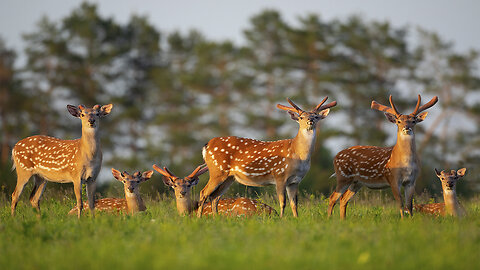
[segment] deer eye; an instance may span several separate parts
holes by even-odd
[[[84,117],[86,115],[83,113],[82,112],[81,117]]]

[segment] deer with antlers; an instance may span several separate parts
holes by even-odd
[[[297,217],[297,201],[298,185],[310,168],[310,161],[316,137],[316,127],[318,122],[329,114],[330,108],[336,105],[335,101],[324,105],[326,98],[311,111],[303,110],[287,98],[292,107],[277,104],[277,107],[288,112],[293,120],[299,123],[299,130],[296,138],[269,142],[231,136],[212,138],[204,147],[202,153],[210,172],[210,177],[208,182],[201,192],[197,216],[201,217],[206,200],[210,198],[214,214],[218,212],[217,205],[221,196],[234,181],[249,186],[257,186],[276,185],[276,190],[280,205],[280,216],[284,215],[285,201],[285,191],[287,192],[294,217]]]
[[[73,182],[77,205],[83,206],[81,194],[82,190],[82,183],[87,183],[87,194],[90,211],[94,217],[94,200],[96,185],[96,178],[101,168],[102,154],[100,145],[99,126],[100,118],[104,117],[111,112],[113,105],[109,104],[104,106],[96,105],[92,108],[88,108],[83,105],[75,106],[67,105],[68,112],[82,121],[82,138],[74,140],[63,140],[52,137],[39,135],[25,138],[16,143],[12,151],[12,158],[17,175],[17,182],[16,187],[12,195],[11,213],[14,217],[18,200],[26,183],[27,183],[32,175],[35,180],[34,187],[30,196],[30,202],[40,216],[40,200],[47,182],[48,181],[60,183],[66,183]],[[77,213],[79,219],[81,215],[82,207],[79,207]]]
[[[141,196],[139,189],[140,184],[150,179],[154,170],[146,171],[142,173],[138,171],[131,175],[125,171],[123,173],[113,168],[110,170],[115,179],[123,183],[124,189],[125,199],[119,198],[104,198],[95,201],[95,207],[96,211],[105,212],[126,212],[133,215],[138,212],[144,211],[147,209]],[[77,205],[71,211],[70,209],[69,214],[76,214],[78,210]],[[86,202],[83,207],[87,207]]]
[[[464,176],[466,172],[466,168],[463,168],[456,171],[454,170],[449,171],[445,170],[439,172],[436,168],[435,170],[436,176],[440,179],[442,186],[444,201],[444,203],[417,204],[414,205],[414,210],[420,212],[428,214],[432,214],[438,216],[442,216],[449,215],[459,217],[466,215],[466,211],[465,210],[458,200],[456,193],[456,185],[458,180]]]
[[[152,165],[154,169],[164,176],[163,178],[164,184],[174,189],[176,200],[177,210],[180,215],[190,214],[198,209],[198,201],[191,201],[191,188],[197,184],[199,180],[199,176],[209,170],[206,164],[199,166],[189,175],[183,179],[176,176],[166,167],[161,168],[156,165]],[[269,206],[256,200],[245,198],[231,198],[227,199],[221,199],[218,203],[218,213],[227,216],[242,216],[246,217],[254,215],[269,215],[273,214],[276,215],[276,211]],[[202,211],[202,215],[212,215],[212,208],[207,206]]]
[[[404,186],[405,198],[405,203],[408,211],[412,216],[412,203],[415,183],[419,170],[419,161],[416,153],[414,127],[425,119],[428,113],[423,111],[435,105],[438,100],[436,96],[427,103],[421,106],[421,98],[418,94],[418,99],[415,109],[411,114],[407,115],[400,114],[396,108],[391,95],[389,99],[391,107],[384,106],[372,100],[371,108],[377,110],[384,112],[388,120],[397,125],[397,139],[396,144],[392,147],[360,146],[354,146],[340,151],[334,158],[334,167],[337,180],[337,185],[335,190],[329,198],[328,215],[330,218],[336,203],[340,198],[340,216],[342,220],[346,217],[346,208],[349,201],[362,186],[374,189],[386,188],[390,186],[394,197],[397,202],[402,219],[403,217],[403,204],[400,192],[401,186]]]

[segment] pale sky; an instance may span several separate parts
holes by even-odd
[[[125,23],[132,14],[147,15],[152,23],[159,29],[165,32],[176,30],[186,31],[193,28],[200,30],[207,38],[217,40],[229,39],[240,45],[243,41],[242,31],[249,26],[249,18],[267,8],[275,9],[281,12],[284,19],[290,23],[296,23],[297,16],[304,16],[309,13],[318,14],[327,21],[335,18],[344,19],[349,15],[356,14],[362,15],[366,20],[387,20],[397,27],[406,25],[419,26],[439,33],[443,39],[454,42],[456,50],[463,52],[471,48],[480,49],[480,1],[472,0],[404,0],[400,1],[378,0],[261,0],[157,0],[108,0],[100,1],[90,1],[97,3],[101,14],[105,16],[113,16],[119,23]],[[35,24],[43,15],[47,15],[51,20],[57,21],[69,14],[74,7],[78,7],[82,1],[76,0],[0,0],[0,35],[6,42],[8,47],[14,47],[19,53],[23,48],[21,34],[33,31]]]

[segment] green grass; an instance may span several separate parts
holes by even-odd
[[[42,205],[44,212],[39,220],[24,199],[18,205],[16,218],[10,217],[9,204],[4,200],[0,205],[0,269],[250,269],[460,269],[473,269],[479,267],[480,243],[480,204],[478,199],[464,203],[469,213],[468,217],[459,220],[452,218],[436,218],[421,215],[401,220],[391,202],[372,202],[359,198],[349,206],[348,219],[343,222],[338,219],[338,207],[331,221],[326,218],[326,200],[311,196],[300,200],[300,218],[294,219],[289,208],[285,218],[272,217],[236,218],[209,218],[179,217],[174,208],[173,200],[169,198],[158,201],[147,200],[147,212],[131,216],[102,214],[93,219],[87,216],[79,220],[66,214],[73,204],[73,200],[56,200],[46,198]],[[278,209],[277,202],[267,198],[268,203]]]

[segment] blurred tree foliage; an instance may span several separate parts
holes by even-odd
[[[211,41],[197,31],[164,33],[155,28],[146,17],[135,15],[125,24],[100,15],[95,4],[84,3],[58,22],[42,17],[33,32],[24,35],[26,64],[19,68],[15,67],[16,52],[0,41],[0,161],[2,192],[10,194],[15,184],[15,176],[11,170],[10,151],[17,140],[30,135],[43,134],[64,138],[74,138],[80,136],[80,123],[70,116],[65,109],[66,103],[88,105],[114,103],[113,113],[102,123],[104,162],[101,180],[110,180],[109,167],[130,171],[150,169],[153,163],[168,166],[179,175],[185,175],[202,163],[201,148],[211,137],[233,135],[269,140],[294,137],[298,127],[287,114],[276,109],[275,105],[290,97],[307,110],[312,108],[326,95],[340,103],[322,123],[310,171],[300,186],[307,193],[329,193],[335,182],[328,178],[333,172],[332,157],[342,148],[357,144],[390,145],[395,142],[395,129],[382,114],[370,109],[372,99],[388,105],[388,95],[393,94],[401,112],[409,113],[415,105],[417,94],[422,94],[424,101],[437,94],[441,100],[430,112],[429,120],[417,127],[417,142],[423,165],[416,191],[429,190],[437,194],[441,189],[432,169],[457,169],[465,165],[469,170],[468,183],[460,186],[464,195],[480,190],[477,164],[480,159],[480,118],[478,52],[473,50],[465,53],[455,51],[452,44],[425,30],[391,26],[388,22],[366,21],[357,15],[341,20],[326,21],[314,13],[299,18],[295,25],[287,23],[276,10],[266,10],[252,17],[244,32],[246,43],[242,46],[226,41]],[[156,194],[167,190],[157,175],[157,181],[151,181],[144,191]],[[251,194],[271,189],[254,189],[236,185],[229,192]],[[204,176],[199,188],[207,181]]]

